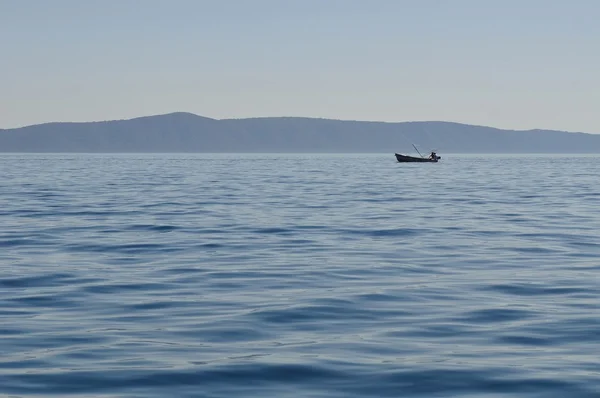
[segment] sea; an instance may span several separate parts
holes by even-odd
[[[479,155],[443,154],[440,163],[397,164],[393,152],[376,154],[0,154],[0,396],[15,398],[51,397],[114,398],[196,397],[325,398],[407,397],[462,397],[493,398],[600,397],[600,157],[596,155]]]

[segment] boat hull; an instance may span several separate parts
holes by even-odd
[[[441,157],[438,156],[437,159],[422,158],[404,155],[396,153],[395,154],[396,158],[398,162],[423,162],[436,163]]]

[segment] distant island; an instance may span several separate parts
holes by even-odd
[[[80,152],[84,153],[149,152],[231,152],[235,153],[252,152],[356,153],[380,153],[411,152],[413,143],[424,152],[434,149],[441,153],[600,153],[600,135],[549,130],[535,130],[519,131],[441,121],[403,122],[394,123],[338,120],[295,117],[275,117],[219,120],[180,112],[168,114],[113,121],[73,123],[48,123],[12,129],[0,129],[0,152]]]

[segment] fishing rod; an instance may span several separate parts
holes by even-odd
[[[422,155],[414,144],[412,144],[412,145],[417,152],[422,157],[420,158],[424,158],[423,155]]]
[[[420,152],[414,143],[411,142],[411,144],[413,147],[421,157],[421,158],[425,158],[424,157]],[[406,137],[402,131],[403,130],[399,130],[400,135],[404,137],[405,140],[410,142],[410,140]],[[424,131],[424,128],[423,129]]]

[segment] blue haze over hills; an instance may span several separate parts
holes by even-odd
[[[337,120],[295,117],[275,117],[219,120],[180,112],[163,115],[149,116],[126,120],[76,123],[49,123],[12,129],[0,130],[0,152],[245,152],[327,152],[331,153],[358,152],[405,152],[412,149],[413,142],[425,151],[432,149],[447,153],[589,153],[600,152],[600,135],[549,130],[536,130],[518,131],[448,122],[401,122],[397,123]]]

